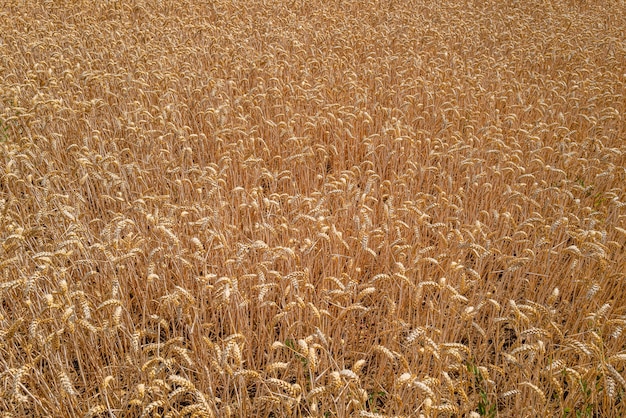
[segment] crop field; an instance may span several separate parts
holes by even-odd
[[[0,417],[322,417],[626,417],[626,2],[622,0],[441,0],[124,0],[0,0]]]

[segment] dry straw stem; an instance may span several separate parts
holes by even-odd
[[[0,410],[12,416],[172,416],[471,416],[492,411],[498,416],[625,416],[626,238],[626,4],[622,1],[397,1],[157,0],[42,2],[3,2],[0,16]]]

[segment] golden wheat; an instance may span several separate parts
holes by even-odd
[[[220,0],[213,2],[155,0],[43,2],[28,0],[0,6],[0,413],[4,416],[172,417],[281,416],[339,417],[448,416],[625,416],[626,387],[626,145],[625,5],[624,1],[482,2]]]

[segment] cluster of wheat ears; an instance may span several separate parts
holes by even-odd
[[[0,1],[0,412],[2,417],[454,417],[617,417],[626,415],[626,6],[624,1],[518,1],[162,0],[8,1]]]

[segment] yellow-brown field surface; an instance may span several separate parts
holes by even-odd
[[[438,0],[178,0],[0,0],[0,418],[19,417],[322,417],[626,417],[626,4],[624,0]]]

